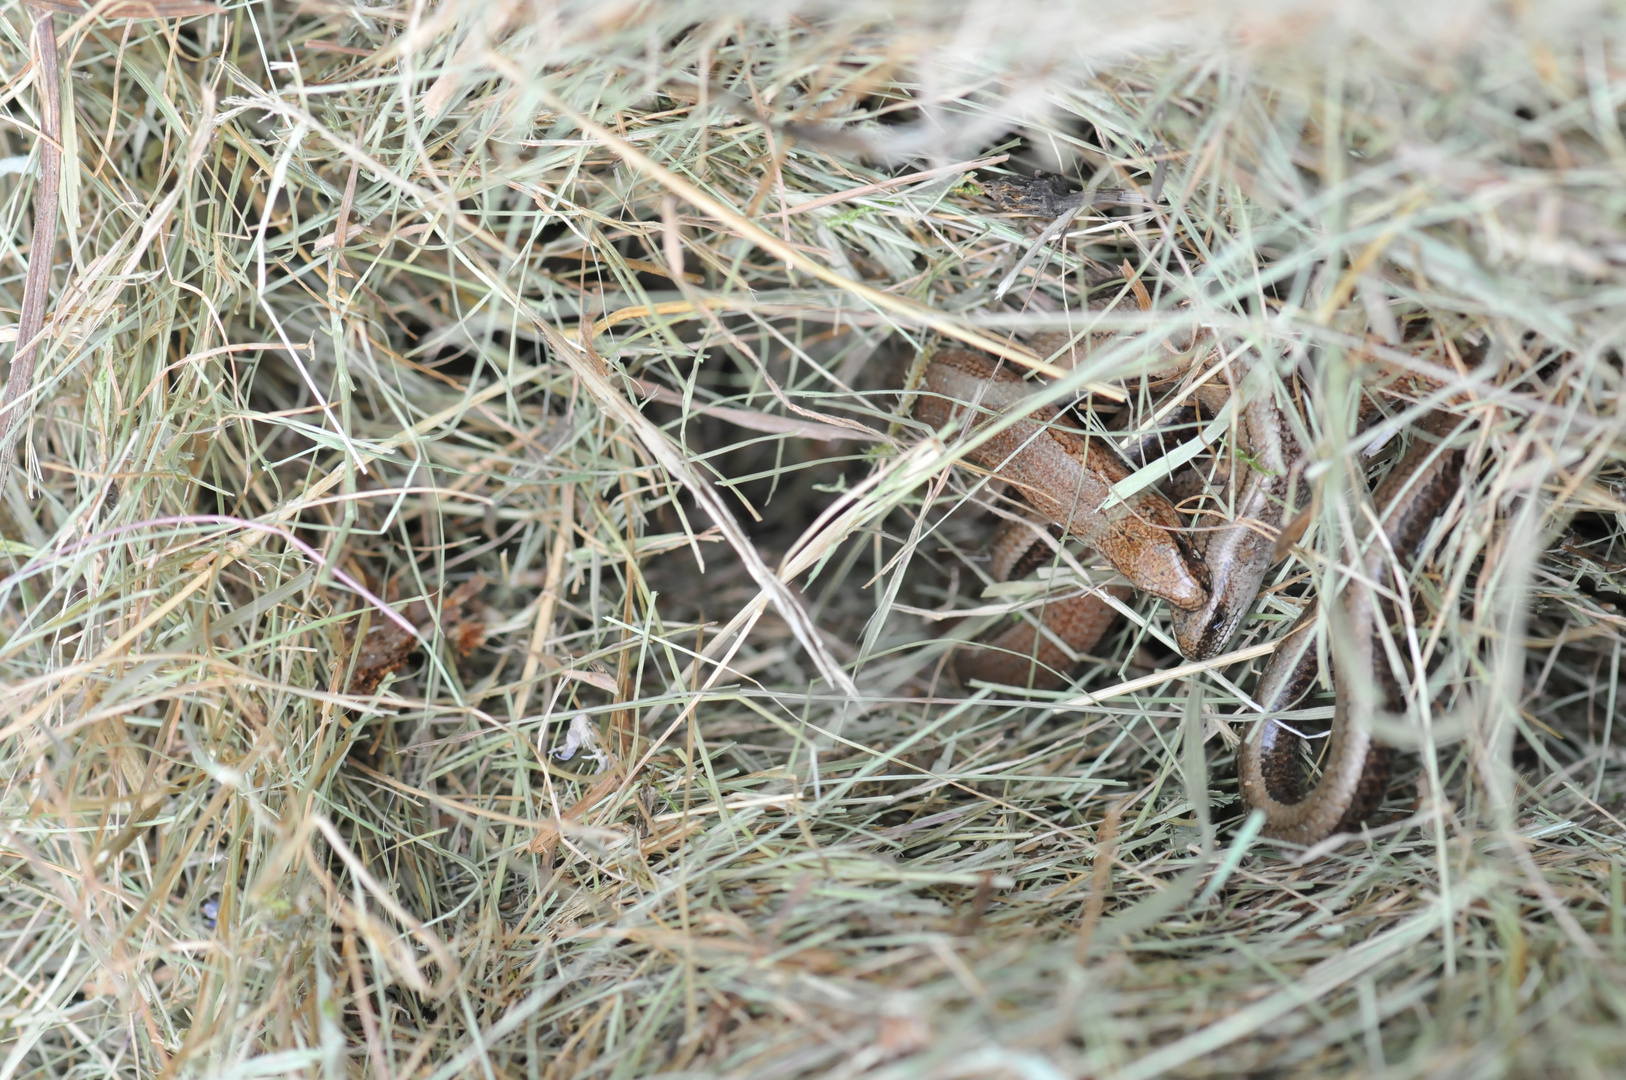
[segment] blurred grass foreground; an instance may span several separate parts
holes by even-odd
[[[1611,3],[1178,2],[432,0],[155,2],[54,7],[60,135],[52,139],[36,8],[0,3],[0,320],[34,365],[11,364],[0,550],[0,1078],[988,1077],[1323,1076],[1626,1076],[1626,776],[1619,663],[1626,634],[1626,15]],[[1256,658],[1188,666],[1169,647],[1167,606],[1143,596],[1059,692],[955,681],[954,647],[1103,572],[1077,547],[1035,580],[989,581],[987,484],[907,412],[921,357],[952,341],[1022,351],[1042,330],[1069,336],[1049,367],[1107,413],[1149,408],[1216,349],[1302,387],[1321,477],[1378,475],[1393,454],[1354,433],[1361,395],[1415,368],[1477,429],[1456,525],[1437,543],[1412,632],[1433,711],[1386,735],[1402,749],[1390,799],[1361,835],[1307,854],[1262,840],[1242,812],[1233,764]],[[1269,642],[1339,563],[1350,503],[1325,496],[1232,651]],[[1119,190],[1064,221],[996,201],[997,179],[1044,172],[1056,192]],[[61,157],[49,258],[29,257],[47,156]],[[29,287],[46,312],[38,335],[20,319]]]

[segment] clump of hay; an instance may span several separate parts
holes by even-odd
[[[0,515],[0,756],[1,1057],[5,1075],[960,1076],[1276,1074],[1613,1075],[1626,1060],[1618,673],[1622,638],[1623,36],[1602,7],[1233,6],[954,4],[371,5],[310,0],[166,20],[60,15],[63,168],[55,288]],[[1198,359],[1172,345],[1193,335],[1304,381],[1323,462],[1361,462],[1352,422],[1361,387],[1425,361],[1481,432],[1461,521],[1436,551],[1416,638],[1437,652],[1434,718],[1404,732],[1403,774],[1367,835],[1306,862],[1242,830],[1232,763],[1247,662],[1188,670],[1166,648],[1167,612],[1145,599],[1060,692],[953,683],[945,665],[955,643],[1072,582],[1068,573],[984,590],[974,476],[909,418],[898,388],[942,340],[1020,353],[1036,331],[1065,331],[1085,348],[1053,355],[1062,392],[1100,388],[1142,406]],[[1340,550],[1339,502],[1329,498],[1242,641],[1267,642]],[[1010,213],[988,195],[996,177],[1039,170],[1137,198],[1087,208],[1036,245],[1055,215]],[[5,8],[6,159],[39,159],[27,10]],[[21,307],[35,176],[24,163],[3,175],[6,308]],[[1449,368],[1451,341],[1488,342],[1484,364]]]

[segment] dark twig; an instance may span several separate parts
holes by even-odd
[[[35,220],[14,355],[3,399],[0,403],[0,483],[9,470],[18,420],[24,411],[21,401],[32,385],[35,362],[44,325],[45,311],[51,285],[51,268],[58,221],[62,147],[61,142],[60,76],[53,13],[42,7],[35,7],[33,41],[40,116],[39,174],[35,197]]]
[[[1004,210],[1053,218],[1090,206],[1124,205],[1150,208],[1153,201],[1137,191],[1105,188],[1088,191],[1071,190],[1066,178],[1052,174],[1042,174],[1035,177],[1016,175],[980,176],[979,180],[990,197]]]
[[[1046,173],[1032,178],[1018,175],[980,177],[983,188],[1002,210],[1054,218],[1001,281],[995,292],[995,300],[1003,298],[1038,253],[1057,236],[1065,232],[1079,213],[1087,207],[1116,205],[1151,208],[1161,188],[1165,163],[1160,162],[1151,200],[1139,192],[1116,189],[1098,189],[1091,191],[1073,191],[1064,177]]]

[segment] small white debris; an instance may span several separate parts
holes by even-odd
[[[586,713],[578,713],[571,719],[564,745],[551,750],[549,755],[556,759],[566,761],[571,760],[578,751],[583,751],[585,756],[597,764],[596,772],[602,772],[611,765],[609,757],[598,745],[596,733]]]

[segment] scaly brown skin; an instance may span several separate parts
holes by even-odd
[[[1101,596],[1104,592],[1125,601],[1132,592],[1127,586],[1113,585],[1088,594],[1047,601],[1034,620],[1023,620],[990,641],[959,653],[955,666],[961,681],[979,680],[1000,684],[1052,690],[1063,685],[1074,655],[1091,653],[1117,617],[1117,610]],[[995,580],[1004,581],[1025,576],[1052,555],[1051,545],[1039,537],[1040,526],[1028,522],[1006,521],[990,543],[992,558],[990,571]]]
[[[978,680],[1013,686],[1031,686],[1037,689],[1055,689],[1065,684],[1067,670],[1075,661],[1049,635],[1065,643],[1074,656],[1091,652],[1116,619],[1118,612],[1099,595],[1094,593],[1048,601],[1040,611],[1038,623],[1025,621],[1013,625],[990,642],[959,655],[955,669],[962,680]],[[1132,592],[1127,586],[1108,586],[1103,590],[1123,600]]]
[[[1035,510],[1093,547],[1138,588],[1165,599],[1178,608],[1196,608],[1208,600],[1206,570],[1185,541],[1183,525],[1172,505],[1158,492],[1146,488],[1103,513],[1112,486],[1134,471],[1107,441],[1058,423],[1058,410],[1049,406],[1033,410],[970,450],[966,458],[1014,486]],[[953,348],[939,353],[927,368],[923,388],[914,410],[917,419],[941,429],[971,407],[979,412],[969,426],[974,431],[1018,408],[1030,395],[1030,388],[1019,377],[983,355]]]
[[[1057,424],[1055,408],[1036,409],[972,451],[967,457],[1017,488],[1036,510],[1091,543],[1136,585],[1172,601],[1178,645],[1193,660],[1217,654],[1241,622],[1274,559],[1274,535],[1286,509],[1288,466],[1298,452],[1273,401],[1250,401],[1244,414],[1254,468],[1237,505],[1237,523],[1207,534],[1204,563],[1179,539],[1174,509],[1162,496],[1146,491],[1105,515],[1097,512],[1111,486],[1129,473],[1131,467],[1102,441]],[[1370,735],[1374,709],[1404,716],[1405,698],[1382,643],[1388,620],[1368,587],[1353,581],[1343,604],[1352,653],[1341,660],[1369,677],[1338,678],[1335,715],[1319,784],[1306,792],[1296,734],[1268,716],[1245,741],[1238,762],[1246,804],[1265,812],[1264,835],[1307,845],[1359,827],[1385,795],[1394,752]],[[1373,544],[1363,562],[1363,581],[1390,582],[1386,553],[1414,554],[1458,489],[1462,466],[1461,451],[1438,451],[1437,443],[1456,421],[1436,412],[1419,426],[1433,438],[1419,439],[1374,494],[1387,544]],[[917,417],[944,427],[970,405],[994,416],[1020,407],[1028,392],[1024,382],[977,354],[950,349],[929,364]],[[1034,625],[1025,623],[959,661],[961,676],[1015,684],[1053,685],[1067,656]],[[1310,687],[1316,672],[1312,608],[1283,639],[1255,692],[1266,713],[1288,710]],[[1043,623],[1075,652],[1089,652],[1111,623],[1111,607],[1094,595],[1049,604]],[[1016,576],[1032,545],[1016,543],[1007,529],[995,565],[995,577]]]
[[[1247,806],[1265,812],[1264,835],[1309,846],[1335,833],[1353,831],[1374,811],[1386,792],[1395,751],[1372,738],[1372,716],[1379,711],[1401,719],[1406,713],[1405,693],[1383,646],[1393,612],[1386,613],[1367,581],[1393,588],[1395,577],[1389,551],[1405,557],[1416,553],[1457,492],[1462,476],[1462,452],[1439,449],[1438,438],[1452,430],[1453,418],[1434,413],[1419,426],[1435,438],[1418,439],[1373,495],[1388,544],[1372,543],[1362,562],[1361,575],[1346,587],[1343,606],[1349,654],[1337,657],[1347,672],[1335,678],[1335,713],[1319,783],[1307,791],[1299,757],[1301,738],[1269,715],[1291,708],[1315,680],[1314,610],[1303,616],[1273,656],[1255,693],[1267,715],[1244,742],[1239,757],[1240,786]]]
[[[1273,399],[1263,395],[1244,406],[1244,426],[1251,462],[1234,507],[1235,517],[1231,523],[1199,530],[1194,547],[1210,572],[1211,590],[1205,604],[1193,609],[1172,611],[1172,627],[1182,654],[1195,661],[1218,655],[1240,625],[1275,560],[1275,543],[1283,518],[1290,485],[1290,467],[1299,452]]]

